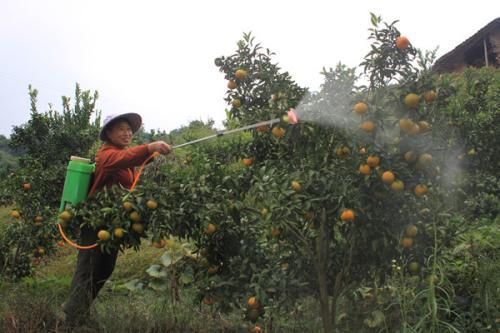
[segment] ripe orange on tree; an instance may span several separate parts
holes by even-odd
[[[262,125],[257,127],[256,126],[256,131],[261,133],[266,132],[267,132],[269,128],[268,127],[267,125]]]
[[[403,237],[401,240],[401,245],[405,248],[409,248],[413,246],[413,239],[409,237]]]
[[[233,80],[229,80],[227,86],[228,88],[232,90],[237,88],[237,83]]]
[[[69,211],[65,210],[66,211],[61,212],[59,216],[60,219],[65,222],[69,222],[71,220],[72,216],[72,215]]]
[[[23,187],[25,190],[30,190],[31,188],[31,184],[29,183],[25,183],[24,182]]]
[[[411,119],[407,118],[403,118],[399,120],[399,125],[401,130],[406,133],[410,133],[413,129],[415,124],[414,123]]]
[[[427,190],[427,186],[423,184],[420,184],[415,187],[415,195],[418,197],[420,197],[426,194],[428,189]]]
[[[274,237],[278,237],[281,233],[281,232],[280,228],[274,227],[272,227],[271,230],[271,235]]]
[[[207,270],[209,274],[214,274],[218,272],[219,271],[219,267],[217,266],[209,266]]]
[[[382,175],[382,181],[387,184],[390,184],[394,182],[395,178],[394,174],[390,171],[385,171]]]
[[[135,232],[139,234],[142,234],[144,231],[144,226],[142,224],[138,223],[133,223],[131,227],[131,229]]]
[[[355,218],[355,214],[353,210],[349,209],[345,209],[342,213],[340,217],[342,221],[353,221]]]
[[[360,173],[366,175],[370,174],[370,170],[371,170],[369,165],[367,164],[362,164],[361,166],[360,164],[359,171]]]
[[[156,209],[158,207],[158,203],[155,200],[151,199],[147,201],[146,204],[147,207],[152,210]]]
[[[164,239],[162,239],[158,241],[153,241],[152,244],[153,247],[160,249],[165,247],[166,245],[166,240]]]
[[[104,230],[100,230],[97,235],[100,241],[105,241],[109,240],[111,236],[109,232],[110,231]]]
[[[368,106],[366,103],[362,102],[357,102],[359,103],[355,104],[353,110],[356,114],[361,115],[365,114],[368,110]]]
[[[391,185],[391,187],[394,191],[398,192],[402,192],[400,191],[404,190],[404,182],[401,180],[395,180]]]
[[[253,163],[253,158],[244,158],[242,161],[245,166],[251,166]]]
[[[19,211],[15,210],[13,210],[10,212],[10,216],[13,218],[20,218],[20,214]]]
[[[259,306],[258,302],[256,298],[257,297],[251,296],[253,297],[249,297],[249,299],[247,301],[248,306],[253,309],[257,309]]]
[[[406,49],[409,45],[409,39],[407,37],[403,36],[400,36],[396,38],[396,47],[401,50],[404,49]]]
[[[282,138],[285,134],[285,130],[282,128],[278,126],[277,126],[273,128],[272,131],[273,136],[277,138]]]
[[[135,222],[139,222],[141,220],[141,216],[140,215],[137,211],[132,211],[134,212],[131,212],[129,216],[131,221]]]
[[[418,232],[418,228],[414,225],[409,225],[405,230],[405,235],[408,237],[414,237],[416,236]]]
[[[131,211],[133,208],[133,204],[131,202],[125,201],[123,204],[123,208],[127,211]]]
[[[241,100],[239,99],[234,99],[232,102],[232,106],[236,108],[239,108],[241,105]]]
[[[377,156],[370,155],[367,159],[367,163],[370,167],[374,167],[378,166],[380,162],[380,158]]]
[[[295,192],[299,192],[301,190],[301,186],[300,182],[299,182],[295,180],[291,182],[291,187]]]
[[[242,69],[238,69],[237,71],[236,69],[235,76],[236,78],[242,80],[246,78],[247,74],[248,74],[246,70]]]
[[[429,130],[430,127],[428,122],[424,121],[420,121],[416,124],[418,124],[420,134],[421,133],[423,133]]]
[[[404,155],[404,157],[405,161],[410,162],[414,162],[416,160],[416,156],[414,152],[410,150],[411,151],[407,151]]]
[[[213,303],[213,302],[212,298],[208,297],[204,297],[202,301],[204,303],[202,304],[208,305],[212,305]]]
[[[424,167],[429,167],[432,163],[432,159],[433,161],[432,155],[427,153],[424,153],[419,156],[418,162]]]
[[[426,103],[430,103],[436,100],[437,98],[437,93],[433,90],[428,90],[430,91],[426,91],[423,95],[424,99]]]
[[[216,226],[214,224],[210,223],[209,223],[206,228],[205,231],[206,234],[209,235],[213,234],[216,230]]]
[[[364,132],[371,133],[375,128],[375,124],[371,121],[364,121],[361,126],[361,128]]]
[[[410,93],[406,95],[404,99],[404,102],[406,106],[412,108],[416,108],[418,105],[420,101],[420,97],[416,94],[414,93]]]
[[[116,228],[113,233],[116,238],[123,238],[125,234],[125,230],[122,228]]]

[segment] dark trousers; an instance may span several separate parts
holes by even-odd
[[[76,270],[73,277],[70,289],[69,299],[65,304],[63,309],[67,316],[67,320],[71,322],[82,323],[89,318],[91,304],[106,281],[110,276],[114,269],[117,257],[118,251],[114,251],[109,254],[100,251],[98,247],[90,250],[79,250]],[[81,229],[81,245],[90,245],[95,243],[97,239],[97,234],[95,230],[87,228]]]

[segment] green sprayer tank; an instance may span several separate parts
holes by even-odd
[[[90,160],[80,157],[72,156],[68,165],[60,207],[60,211],[65,210],[67,204],[74,205],[86,200],[90,185],[95,169],[95,164],[91,164]]]

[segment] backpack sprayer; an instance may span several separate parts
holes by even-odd
[[[95,169],[95,164],[90,163],[89,159],[73,156],[71,156],[67,169],[61,202],[59,212],[63,212],[68,204],[75,205],[86,200],[87,196]],[[269,126],[274,124],[280,122],[280,118],[276,118],[270,120],[249,125],[234,129],[219,131],[215,134],[180,144],[172,146],[172,149],[177,149],[214,138],[247,130],[263,126]],[[58,223],[58,229],[63,239],[70,245],[78,249],[85,250],[97,247],[97,243],[86,246],[79,245],[73,242],[66,236],[60,223]],[[298,118],[294,109],[290,109],[287,113],[289,123],[294,124],[298,124]],[[152,158],[159,156],[155,152],[143,163],[130,190],[133,190],[146,163]]]

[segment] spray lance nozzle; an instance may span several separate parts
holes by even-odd
[[[298,124],[298,118],[295,112],[295,109],[291,108],[283,118],[277,118],[266,121],[261,122],[234,129],[224,130],[219,130],[215,134],[188,142],[173,146],[172,148],[175,149],[183,147],[204,141],[229,134],[243,131],[248,130],[262,126],[268,126],[273,124],[278,123],[282,120],[291,124]]]

